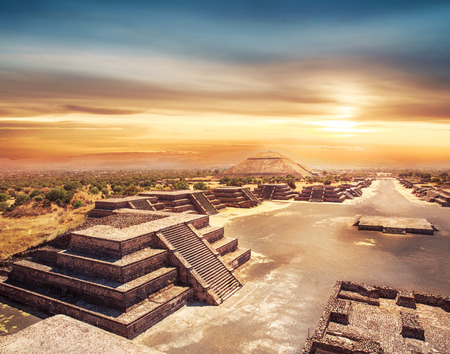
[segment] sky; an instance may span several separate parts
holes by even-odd
[[[262,151],[277,151],[310,167],[450,167],[450,1],[318,0],[182,0],[121,1],[115,0],[72,1],[54,0],[10,1],[0,0],[0,168],[21,167],[123,166],[130,162],[160,166],[198,166],[232,164]]]

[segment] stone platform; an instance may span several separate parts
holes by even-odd
[[[213,190],[213,194],[215,199],[219,200],[221,204],[227,207],[244,208],[251,208],[256,206],[260,204],[259,200],[248,188],[240,187],[221,187]]]
[[[314,333],[307,341],[302,353],[429,353],[450,353],[450,344],[448,340],[450,333],[450,298],[446,297],[415,292],[343,281],[336,283],[322,317]],[[405,294],[412,295],[413,309],[410,302],[399,301]]]
[[[126,354],[141,353],[159,353],[147,347],[138,344],[85,323],[64,315],[56,315],[33,325],[15,334],[3,337],[0,341],[0,353],[8,354],[19,353],[48,354],[73,353],[106,353],[110,352]]]
[[[209,226],[209,215],[179,214],[144,210],[120,209],[111,211],[112,215],[87,221],[86,227],[71,231],[70,242],[65,249],[50,247],[32,250],[25,258],[14,262],[7,276],[0,277],[0,294],[7,297],[43,310],[51,314],[65,314],[127,338],[132,338],[192,300],[200,300],[212,305],[219,305],[243,286],[232,271],[250,259],[251,251],[238,248],[238,239],[224,237],[224,228]]]
[[[358,230],[366,230],[379,231],[384,233],[399,234],[413,233],[414,234],[424,234],[433,235],[437,228],[433,226],[430,222],[423,218],[390,217],[380,216],[359,216],[353,225],[358,226]]]
[[[102,217],[111,215],[113,210],[126,208],[138,210],[159,211],[178,213],[200,214],[211,215],[217,214],[219,209],[226,207],[219,202],[210,191],[175,190],[169,190],[165,191],[155,191],[143,192],[136,196],[112,198],[96,201],[94,209],[89,212],[89,217]]]

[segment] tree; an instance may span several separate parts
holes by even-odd
[[[119,195],[123,193],[124,188],[120,185],[116,185],[115,187],[114,185],[113,191],[114,193]]]
[[[66,190],[62,187],[58,186],[58,187],[53,188],[45,195],[47,200],[51,202],[53,202],[62,207],[70,203],[73,197],[74,193],[73,191],[68,191]]]
[[[227,176],[223,176],[225,177],[222,177],[219,181],[220,184],[224,184],[227,185],[230,180],[231,179]]]
[[[82,188],[82,184],[78,181],[70,181],[64,184],[64,189],[70,191],[74,191]]]
[[[183,180],[181,180],[177,181],[174,185],[173,188],[179,190],[185,190],[189,189],[189,187],[188,183]]]
[[[18,194],[14,203],[14,206],[19,206],[24,204],[30,200],[31,199],[28,195],[24,194]]]
[[[35,189],[30,193],[29,197],[30,195],[30,198],[35,198],[33,197],[39,196],[43,194],[43,191],[39,189]]]
[[[206,183],[202,182],[197,182],[193,185],[193,189],[196,190],[204,190],[208,189],[208,185],[207,187]]]
[[[109,192],[108,188],[102,188],[101,193],[102,191],[102,193],[105,197],[109,197],[110,196],[110,192]]]
[[[137,188],[134,184],[130,184],[126,189],[125,191],[125,195],[129,196],[133,196],[137,194],[138,193],[138,189]]]
[[[0,202],[0,212],[4,212],[5,211],[9,208],[9,204],[5,202]]]
[[[296,189],[296,185],[294,180],[293,179],[289,179],[287,183],[290,188],[294,190]]]
[[[95,186],[90,186],[89,192],[92,194],[99,194],[100,192],[100,190]]]

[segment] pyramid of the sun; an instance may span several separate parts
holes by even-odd
[[[307,168],[299,164],[291,159],[276,152],[269,151],[267,152],[263,152],[251,157],[235,166],[232,167],[221,174],[222,176],[235,177],[261,177],[284,176],[291,175],[295,177],[304,178],[312,175],[311,171]]]

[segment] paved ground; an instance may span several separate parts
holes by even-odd
[[[450,260],[450,210],[433,204],[423,205],[411,203],[396,191],[392,180],[381,180],[374,196],[351,205],[292,202],[285,204],[279,203],[282,209],[235,218],[226,223],[226,235],[239,237],[240,244],[244,247],[250,247],[259,262],[249,266],[245,272],[247,285],[220,307],[203,306],[196,304],[183,308],[134,340],[167,353],[191,353],[206,352],[229,353],[287,353],[301,350],[309,332],[313,331],[321,315],[335,281],[342,279],[450,295]],[[434,236],[422,235],[391,235],[370,231],[360,231],[351,226],[356,214],[413,217],[424,217],[440,229]]]
[[[162,352],[175,353],[205,353],[209,352],[226,353],[289,353],[301,350],[308,335],[315,327],[321,315],[335,281],[342,279],[446,295],[450,295],[450,256],[450,208],[442,208],[434,204],[426,205],[413,203],[396,191],[392,180],[381,180],[372,197],[349,204],[310,203],[304,202],[267,202],[257,208],[243,212],[244,216],[236,217],[226,213],[211,217],[212,223],[225,223],[226,235],[239,237],[240,246],[253,248],[253,263],[241,272],[247,285],[220,307],[206,306],[201,303],[192,303],[173,314],[133,340]],[[434,236],[422,235],[393,235],[370,231],[359,231],[352,225],[356,214],[425,218],[440,229]],[[270,211],[273,206],[278,209]]]

